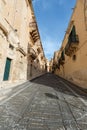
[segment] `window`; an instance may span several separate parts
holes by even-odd
[[[79,38],[77,34],[76,35],[76,30],[75,25],[73,26],[68,38],[68,43],[71,44],[72,42],[75,43],[79,43]]]
[[[72,58],[74,62],[76,59],[76,55],[72,55],[74,56]]]
[[[69,36],[69,43],[73,42],[71,41],[75,42],[76,40],[76,30],[74,25]]]

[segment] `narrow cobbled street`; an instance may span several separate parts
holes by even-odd
[[[25,84],[21,85],[18,86],[11,91],[12,92],[7,95],[7,98],[0,102],[0,130],[87,130],[87,91],[79,88],[61,78],[49,73],[47,73],[40,77],[31,81],[32,82],[26,82]]]

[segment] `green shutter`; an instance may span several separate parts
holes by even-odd
[[[72,36],[76,36],[76,31],[75,26],[73,26],[72,31]]]
[[[4,77],[3,80],[8,80],[9,78],[10,69],[11,63],[11,59],[7,58],[6,61],[5,69],[4,73]]]
[[[68,43],[71,43],[76,41],[76,33],[75,24],[72,28],[71,32],[68,39]]]

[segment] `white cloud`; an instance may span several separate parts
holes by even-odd
[[[51,39],[47,39],[49,40],[43,41],[43,46],[46,57],[49,59],[53,57],[54,51],[56,51],[60,48],[59,47],[58,43],[57,43]]]

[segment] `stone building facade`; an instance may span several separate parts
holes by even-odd
[[[31,79],[38,76],[39,75],[44,73],[45,71],[45,63],[46,61],[42,45],[39,32],[38,29],[37,23],[35,17],[34,12],[32,6],[31,7],[32,12],[32,16],[29,23],[29,36],[30,40],[29,38],[28,51],[28,68],[27,73],[28,79]]]
[[[63,42],[61,46],[61,48],[58,53],[57,60],[58,58],[56,65],[58,66],[55,71],[55,73],[65,78],[69,79],[78,83],[86,85],[87,83],[87,0],[77,0],[76,3],[76,5],[73,11],[73,13],[70,20],[67,30],[64,37]]]
[[[37,24],[35,18],[31,0],[0,0],[0,82],[4,81],[8,81],[25,80],[30,79],[30,73],[33,72],[31,75],[32,79],[34,74],[38,75],[40,72],[44,71],[45,67],[45,58],[41,42],[38,30]],[[32,67],[30,70],[31,63],[32,61]],[[39,52],[36,53],[36,52],[37,48]],[[34,69],[34,73],[33,71]],[[35,26],[32,26],[33,25]],[[36,32],[33,32],[34,31]]]

